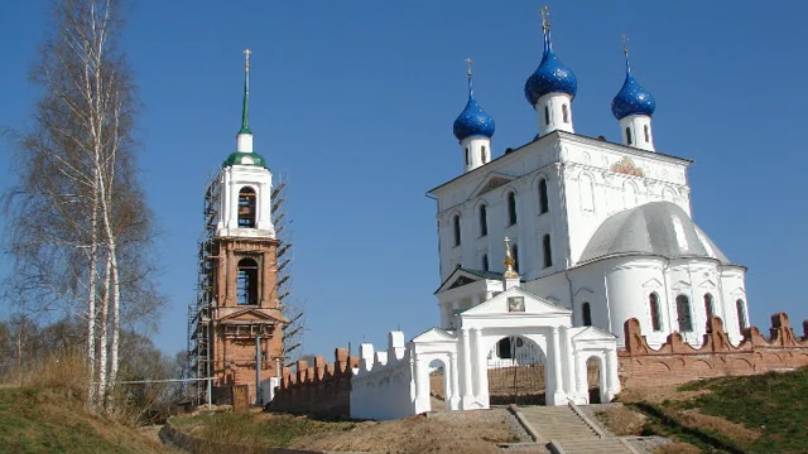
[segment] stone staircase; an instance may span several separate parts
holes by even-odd
[[[610,436],[584,416],[574,406],[530,406],[517,409],[541,439],[536,441],[541,444],[546,444],[551,452],[567,454],[614,453],[636,454],[636,451],[621,439]]]

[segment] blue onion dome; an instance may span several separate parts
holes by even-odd
[[[655,99],[652,94],[638,83],[631,73],[627,62],[627,69],[625,81],[621,89],[613,99],[611,108],[614,116],[619,120],[628,116],[636,114],[652,116],[656,107]]]
[[[493,118],[482,109],[474,97],[470,90],[466,106],[453,123],[453,132],[459,142],[468,137],[476,135],[488,137],[492,137],[495,131],[495,123]]]
[[[535,106],[539,98],[549,93],[558,92],[569,94],[573,99],[577,92],[577,79],[572,69],[562,63],[553,50],[551,44],[549,30],[545,30],[544,39],[544,51],[542,59],[539,65],[535,71],[527,80],[524,87],[525,95],[531,106]]]

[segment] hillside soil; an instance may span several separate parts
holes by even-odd
[[[193,436],[246,446],[265,447],[271,446],[330,451],[405,453],[464,453],[477,454],[498,452],[497,443],[520,442],[509,425],[509,415],[505,409],[495,409],[469,412],[443,412],[391,421],[325,421],[283,414],[251,412],[239,414],[223,413],[176,417],[171,419],[171,423],[178,429]]]

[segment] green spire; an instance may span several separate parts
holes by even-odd
[[[250,54],[253,52],[249,49],[245,49],[243,52],[245,56],[245,68],[244,91],[243,95],[242,118],[241,128],[238,134],[252,134],[249,125],[248,117],[249,113],[249,76]]]

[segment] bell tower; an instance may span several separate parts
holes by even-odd
[[[277,293],[277,252],[279,244],[271,218],[272,176],[263,157],[253,151],[253,134],[249,127],[249,79],[251,50],[245,50],[244,84],[241,127],[236,137],[236,149],[224,162],[221,169],[206,191],[205,210],[207,236],[200,248],[200,291],[197,339],[198,374],[214,378],[210,392],[215,403],[229,400],[231,386],[247,385],[251,403],[263,403],[259,385],[278,375],[277,367],[283,354],[283,327],[286,321],[282,314]]]

